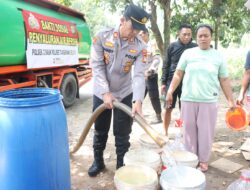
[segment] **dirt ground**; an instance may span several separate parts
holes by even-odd
[[[96,177],[90,178],[87,173],[88,169],[92,163],[93,159],[92,139],[93,137],[93,127],[92,127],[83,145],[78,152],[71,156],[71,178],[72,190],[114,190],[116,189],[113,182],[113,178],[116,170],[115,168],[116,164],[116,158],[113,133],[110,130],[109,137],[104,156],[106,167],[105,171],[100,174]],[[244,131],[238,132],[233,131],[227,128],[224,120],[224,116],[227,109],[227,105],[224,96],[221,96],[219,103],[219,110],[216,130],[216,134],[214,142],[212,155],[210,161],[210,163],[220,158],[224,158],[244,166],[242,169],[245,169],[249,167],[249,162],[245,160],[239,148],[245,140],[246,138],[250,137],[249,129]],[[77,141],[88,119],[91,115],[92,103],[92,83],[90,82],[81,89],[81,97],[74,106],[66,110],[67,114],[69,134],[69,142],[71,148]],[[206,176],[207,190],[226,190],[229,184],[239,177],[240,173],[240,170],[232,174],[229,174],[209,166],[209,170],[205,174]],[[134,122],[131,137],[131,150],[140,146],[138,140],[141,134],[144,133],[140,126]],[[147,97],[143,105],[143,111],[146,119],[149,120],[154,115],[154,111]],[[152,125],[159,133],[163,133],[162,124]],[[179,113],[178,109],[175,109],[173,115],[173,120],[179,118]],[[234,82],[234,87],[239,88],[239,82]],[[173,129],[173,122],[170,127],[170,134]],[[238,96],[236,92],[235,97]]]

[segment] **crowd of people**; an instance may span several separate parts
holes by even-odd
[[[105,149],[111,122],[111,118],[113,113],[113,131],[115,138],[115,142],[117,158],[117,169],[124,165],[123,159],[130,146],[129,140],[132,129],[132,118],[121,111],[113,107],[113,101],[117,100],[132,108],[133,115],[138,114],[143,116],[142,109],[143,101],[148,92],[155,114],[155,118],[150,124],[162,123],[165,130],[165,135],[167,136],[173,108],[179,103],[180,116],[184,123],[184,143],[187,150],[194,153],[198,156],[199,162],[198,166],[200,170],[204,172],[208,170],[208,163],[210,156],[214,135],[216,123],[218,107],[219,89],[221,88],[228,102],[228,107],[233,110],[238,105],[242,105],[250,78],[250,52],[248,55],[242,85],[238,99],[234,102],[226,63],[220,52],[214,49],[211,44],[213,34],[213,30],[211,26],[206,24],[202,24],[197,27],[195,32],[196,40],[195,44],[192,39],[192,27],[188,24],[182,24],[179,28],[176,41],[170,44],[166,50],[163,62],[160,54],[150,46],[149,36],[149,32],[145,25],[150,16],[145,10],[135,5],[129,5],[126,8],[119,24],[113,28],[108,28],[98,33],[94,39],[91,52],[91,62],[93,69],[94,86],[93,111],[100,105],[104,103],[107,109],[99,116],[95,123],[95,130],[93,142],[94,158],[93,163],[88,172],[89,176],[95,176],[105,168],[105,164],[103,158],[103,153]],[[160,93],[158,83],[158,68],[162,63],[162,71]],[[165,95],[164,105],[161,108],[160,98],[160,94]]]

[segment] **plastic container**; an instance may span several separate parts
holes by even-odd
[[[162,188],[162,190],[205,190],[206,188],[206,182],[205,175],[200,171],[196,169],[190,167],[184,166],[175,166],[173,167],[163,171],[160,177],[160,184]]]
[[[240,107],[238,107],[233,110],[235,111],[228,110],[226,113],[226,121],[227,127],[228,127],[234,130],[238,131],[243,130],[247,127],[249,122],[248,119],[247,112],[244,108]]]
[[[175,136],[174,142],[170,145],[170,149],[173,151],[180,150],[186,150],[185,147],[184,143],[183,142],[183,131],[182,133],[183,127],[183,121],[180,119],[179,119],[175,120],[176,135]]]
[[[181,150],[175,150],[177,151],[172,151],[170,154],[171,158],[175,160],[176,165],[187,166],[195,168],[197,167],[199,161],[198,160],[198,156],[190,152]],[[166,154],[162,154],[162,155],[161,159],[162,157],[163,167],[164,165],[167,169],[169,166],[170,163],[173,161],[169,160],[169,156],[166,156]],[[170,165],[170,166],[174,166],[172,165]]]
[[[228,186],[227,190],[250,190],[250,170],[242,172],[240,178]]]
[[[50,190],[55,189],[66,190],[70,190],[70,172],[69,157],[68,134],[65,110],[61,101],[61,96],[58,90],[45,88],[19,89],[10,91],[0,92],[0,130],[1,134],[0,143],[1,150],[0,163],[0,190]]]
[[[157,153],[161,153],[162,151],[162,150],[154,141],[148,134],[145,133],[143,134],[139,137],[139,142],[142,148],[152,150],[156,152]]]
[[[114,181],[117,190],[157,190],[159,185],[158,182],[158,177],[156,171],[151,168],[147,166],[135,166],[132,165],[128,166],[124,166],[120,168],[115,172]]]
[[[172,153],[171,149],[170,149],[168,144],[167,144],[163,147],[163,151],[161,155],[162,163],[162,171],[166,169],[177,165],[175,160],[171,154]]]
[[[148,166],[155,170],[158,173],[162,172],[161,171],[161,167],[162,165],[160,155],[155,152],[151,150],[145,149],[135,149],[127,152],[124,157],[124,163],[126,166],[129,165],[143,165]]]

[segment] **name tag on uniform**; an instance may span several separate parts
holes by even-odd
[[[113,48],[114,47],[114,43],[106,41],[104,44],[106,47],[112,47]]]
[[[137,50],[133,49],[129,49],[129,52],[132,53],[137,53]]]

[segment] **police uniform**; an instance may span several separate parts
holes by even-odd
[[[91,51],[91,63],[93,70],[94,89],[93,90],[94,94],[93,99],[93,111],[100,105],[103,103],[103,94],[110,92],[116,99],[130,107],[132,107],[132,101],[140,100],[142,103],[144,96],[145,87],[144,72],[145,72],[147,55],[146,46],[141,40],[140,38],[134,37],[134,39],[126,40],[121,39],[119,35],[119,25],[115,28],[109,28],[102,31],[94,38]],[[111,122],[112,110],[108,109],[102,112],[95,122],[95,131],[93,144],[94,152],[94,162],[88,172],[90,176],[96,176],[105,166],[103,160],[103,151],[105,149]],[[128,150],[130,146],[129,140],[129,136],[131,132],[132,120],[127,114],[122,111],[115,108],[113,111],[113,131],[115,138],[115,142],[117,158],[117,169],[123,165],[123,159],[124,155]],[[124,16],[132,21],[133,30],[139,25],[143,25],[144,27],[149,15],[142,9],[133,5],[129,5],[125,11]],[[131,74],[132,65],[133,67],[133,78]],[[133,23],[135,22],[141,22],[139,23]]]
[[[151,121],[150,124],[154,124],[162,122],[161,113],[161,107],[159,95],[158,78],[158,68],[161,62],[161,57],[159,53],[157,53],[153,52],[151,47],[149,44],[147,49],[148,55],[148,67],[145,73],[146,73],[146,86],[145,97],[147,93],[148,92],[151,103],[156,114],[156,116],[155,120]]]
[[[144,94],[142,90],[145,85],[144,76],[144,72],[146,68],[147,60],[147,52],[145,43],[139,38],[135,37],[133,41],[123,40],[119,38],[119,33],[118,31],[119,27],[115,28],[110,28],[105,30],[101,32],[94,38],[92,47],[91,56],[91,62],[93,70],[94,82],[94,95],[101,99],[104,93],[111,92],[115,98],[120,101],[127,96],[133,92],[133,101],[138,100],[143,101]],[[132,65],[134,67],[133,74],[134,72],[133,81],[131,75]]]

